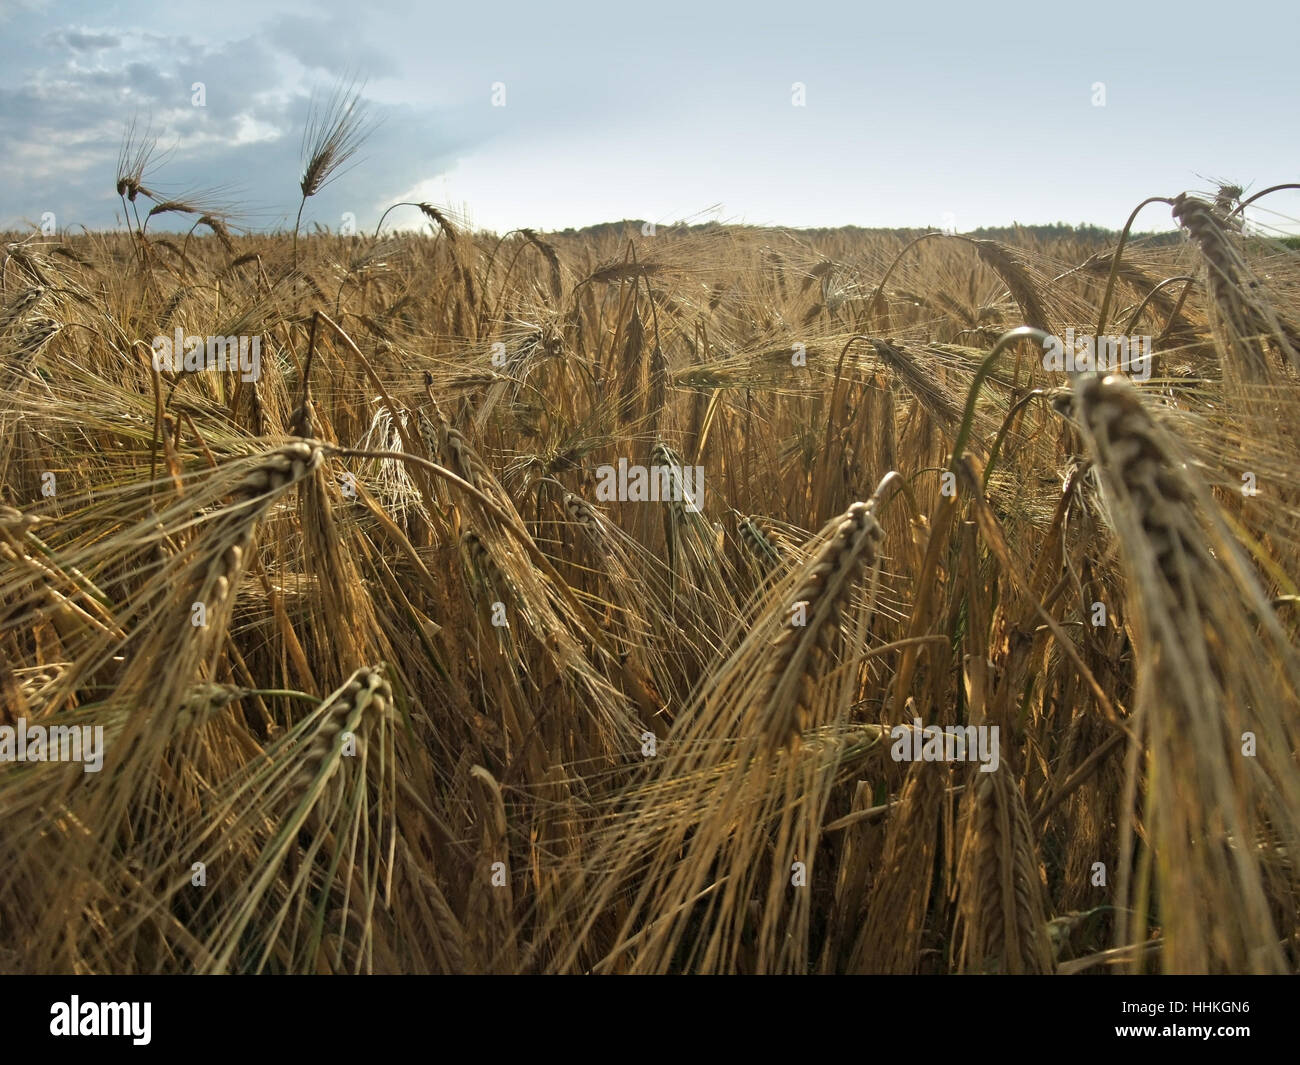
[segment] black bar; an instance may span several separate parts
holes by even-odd
[[[500,1061],[507,1050],[552,1048],[653,1046],[692,1052],[756,1041],[767,1051],[813,1051],[837,1027],[864,1043],[890,1033],[933,1051],[964,1049],[994,1038],[1007,1048],[1017,1043],[1026,1054],[1127,1048],[1138,1053],[1205,1046],[1218,1055],[1294,1041],[1297,984],[1282,977],[965,978],[952,978],[712,979],[707,990],[642,981],[537,979],[394,976],[326,980],[309,977],[58,977],[0,978],[0,1000],[4,1003],[6,1051],[87,1052],[115,1045],[127,1053],[246,1053],[292,1047],[297,1052],[398,1052],[401,1046]],[[149,1003],[147,1044],[127,1035],[51,1034],[69,1015],[76,995],[80,1026],[129,1016],[123,1011],[89,1010],[91,1004],[135,1003],[134,1020],[144,1021],[143,1004]]]

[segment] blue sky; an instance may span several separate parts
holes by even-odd
[[[370,227],[391,202],[422,198],[455,208],[486,229],[561,228],[632,217],[665,222],[710,218],[758,224],[957,227],[1064,221],[1119,227],[1139,200],[1230,180],[1253,189],[1300,178],[1300,63],[1296,63],[1294,3],[1252,4],[1243,20],[1219,4],[962,4],[797,2],[596,4],[492,1],[418,5],[231,0],[167,3],[0,0],[0,227],[18,226],[54,211],[60,227],[118,225],[121,206],[112,188],[125,123],[151,124],[165,155],[152,178],[167,193],[216,188],[249,228],[291,227],[297,206],[301,135],[311,91],[355,73],[380,124],[351,170],[309,203],[303,219],[337,227],[344,211]],[[1300,193],[1281,193],[1270,201],[1274,211],[1300,217]],[[1169,228],[1168,213],[1154,206],[1138,228]],[[1253,218],[1293,232],[1300,228],[1270,213]],[[193,107],[191,85],[204,82],[207,106]],[[493,83],[505,85],[505,107],[493,106]],[[793,106],[795,82],[804,85],[804,106]],[[1104,83],[1105,106],[1094,106],[1097,82]]]

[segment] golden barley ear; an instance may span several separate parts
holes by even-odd
[[[1131,383],[1122,377],[1087,375],[1074,381],[1076,422],[1099,474],[1107,510],[1129,581],[1129,613],[1135,620],[1138,672],[1122,830],[1118,895],[1125,908],[1147,895],[1152,878],[1165,938],[1160,960],[1166,972],[1280,972],[1286,969],[1276,920],[1297,898],[1295,870],[1276,858],[1300,839],[1300,789],[1291,760],[1300,743],[1300,681],[1294,648],[1209,492],[1194,477],[1176,435],[1156,422]],[[1116,932],[1121,947],[1145,941],[1145,915],[1121,911]],[[1139,793],[1145,848],[1134,839]]]
[[[315,195],[343,173],[374,129],[369,124],[367,107],[362,98],[362,91],[351,82],[340,81],[328,96],[313,98],[309,107],[301,148],[303,168],[300,184],[301,197],[294,230],[293,254],[296,268],[297,241],[303,210],[308,199]]]
[[[1018,787],[1005,768],[988,774],[975,768],[963,803],[965,828],[958,865],[957,882],[958,910],[958,970],[965,972],[996,972],[1015,975],[1052,973],[1054,967],[1047,930],[1043,885],[1033,835]]]
[[[817,682],[815,678],[830,666],[831,642],[839,630],[840,612],[861,566],[875,562],[883,533],[868,503],[854,503],[839,521],[830,539],[803,569],[801,582],[794,591],[790,606],[802,615],[789,621],[773,642],[766,674],[769,687],[763,725],[764,740],[773,747],[798,743],[801,732],[822,722],[811,720]]]
[[[933,889],[934,862],[938,844],[947,774],[934,764],[918,761],[910,767],[904,785],[892,809],[882,855],[872,886],[861,926],[846,966],[848,972],[900,974],[915,973],[919,965],[922,939]]]
[[[327,97],[312,101],[302,143],[304,169],[300,182],[300,190],[304,199],[317,194],[332,180],[338,177],[341,170],[358,152],[367,137],[367,108],[361,97],[361,89],[340,82]]]
[[[1228,359],[1224,370],[1249,382],[1272,382],[1277,372],[1271,367],[1270,348],[1292,369],[1300,371],[1300,331],[1288,320],[1279,316],[1264,298],[1261,283],[1252,273],[1223,219],[1211,204],[1183,192],[1174,200],[1173,215],[1200,252],[1206,267],[1207,286],[1210,297],[1211,322]]]
[[[1040,294],[1023,261],[1004,245],[994,240],[974,240],[974,244],[980,259],[1004,281],[1020,309],[1026,324],[1049,333],[1053,331],[1049,324],[1049,317],[1041,299]]]
[[[826,876],[819,858],[821,825],[830,793],[849,761],[877,756],[883,732],[879,726],[850,723],[849,710],[862,678],[858,666],[873,613],[874,595],[854,596],[854,583],[862,570],[877,561],[881,533],[873,501],[854,504],[816,537],[808,559],[768,592],[743,641],[717,659],[696,696],[664,740],[668,753],[650,760],[626,793],[608,827],[601,832],[584,881],[587,900],[600,900],[596,913],[630,891],[626,916],[595,942],[592,919],[573,923],[577,933],[552,964],[563,971],[594,948],[600,971],[665,972],[684,958],[692,971],[733,972],[754,966],[763,971],[802,972],[810,965],[813,893]],[[792,625],[792,605],[804,603],[803,625]]]
[[[395,802],[392,739],[394,693],[381,668],[363,667],[271,746],[265,759],[255,759],[220,787],[186,843],[185,852],[200,855],[213,872],[197,915],[208,932],[196,969],[201,972],[261,971],[273,962],[283,971],[373,971],[377,937],[383,930],[376,920],[385,889],[391,827],[384,824]],[[261,845],[250,865],[223,863],[222,856],[249,836]]]

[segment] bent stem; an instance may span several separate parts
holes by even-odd
[[[1110,304],[1118,274],[1119,263],[1132,226],[1137,216],[1145,206],[1157,202],[1172,206],[1175,201],[1166,197],[1149,197],[1140,203],[1131,213],[1121,233],[1114,253],[1105,291],[1099,312],[1098,323],[1095,333],[1097,337],[1105,336],[1105,327],[1108,316]]]
[[[976,374],[969,391],[961,425],[956,438],[949,468],[952,472],[956,472],[959,460],[964,450],[972,429],[977,401],[981,387],[992,371],[997,360],[1004,350],[1017,340],[1032,338],[1041,344],[1051,336],[1043,330],[1030,326],[1020,326],[1003,334],[982,362]]]

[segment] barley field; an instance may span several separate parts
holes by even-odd
[[[146,180],[152,145],[129,135],[114,180],[126,222],[118,231],[8,234],[0,288],[0,971],[22,973],[1278,973],[1300,966],[1300,465],[1300,266],[1296,251],[1242,227],[1241,189],[1167,190],[1144,211],[1174,219],[1176,240],[1117,233],[954,233],[615,224],[577,232],[478,232],[431,203],[396,205],[381,232],[338,235],[300,222],[294,231],[242,232],[198,202],[163,199]],[[295,199],[301,209],[355,149],[360,134],[346,103],[319,113]],[[1044,353],[1085,336],[1132,340],[1125,365],[1051,367]]]

